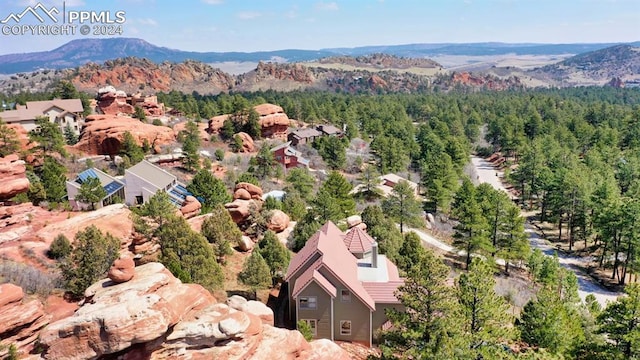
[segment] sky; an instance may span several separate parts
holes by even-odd
[[[188,51],[245,52],[287,49],[313,49],[375,45],[392,45],[418,43],[459,43],[482,42],[533,43],[576,43],[631,42],[640,40],[640,0],[325,0],[321,1],[309,0],[109,0],[65,0],[64,10],[107,15],[113,20],[118,12],[123,12],[121,27],[99,21],[69,24],[76,27],[73,35],[32,34],[28,31],[17,34],[24,25],[40,24],[32,14],[26,14],[17,24],[14,18],[0,24],[0,54],[20,53],[51,50],[71,40],[94,36],[80,34],[80,25],[89,25],[91,31],[105,29],[101,25],[112,25],[112,30],[122,30],[122,34],[117,36],[140,38],[159,46]],[[12,14],[20,14],[28,6],[35,6],[40,2],[47,9],[54,7],[63,14],[63,0],[0,0],[0,22]],[[63,26],[45,18],[44,26]]]

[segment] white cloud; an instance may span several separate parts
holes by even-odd
[[[137,19],[136,22],[143,25],[152,26],[156,26],[159,24],[154,19],[150,18],[140,18],[142,19]]]
[[[258,12],[248,11],[244,11],[246,12],[241,12],[237,14],[237,17],[242,20],[249,20],[257,18],[262,16],[262,14]]]
[[[322,2],[320,2],[315,5],[316,10],[327,11],[335,11],[339,10],[338,4],[335,2],[326,2],[328,3]]]
[[[202,0],[203,3],[211,5],[219,5],[223,3],[225,1],[223,0]]]

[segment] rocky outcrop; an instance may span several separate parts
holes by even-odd
[[[160,152],[160,146],[169,144],[175,141],[175,135],[172,129],[164,126],[156,126],[149,124],[143,123],[136,119],[128,117],[123,117],[112,115],[90,115],[85,120],[85,124],[82,129],[79,141],[74,148],[93,155],[109,155],[113,156],[118,154],[125,132],[130,132],[138,145],[142,146],[145,141],[153,148],[156,153]]]
[[[288,215],[280,210],[276,209],[271,211],[268,224],[267,223],[267,228],[277,233],[284,231],[288,227],[290,223],[290,219]]]
[[[18,155],[12,154],[0,159],[0,179],[3,179],[0,182],[0,201],[9,199],[17,195],[28,191],[30,183],[26,176],[26,171],[25,162],[19,159]]]
[[[108,278],[115,283],[121,283],[126,282],[131,280],[135,274],[135,263],[131,257],[126,256],[116,259],[110,268],[107,275]]]
[[[107,279],[95,283],[86,290],[84,305],[72,316],[50,324],[40,333],[40,344],[45,348],[44,359],[89,359],[119,352],[137,344],[142,344],[159,339],[181,320],[214,303],[215,299],[198,284],[183,284],[170,273],[161,263],[149,263],[135,268],[135,274],[129,282],[115,285],[111,280]]]
[[[261,136],[264,138],[271,138],[286,139],[288,128],[290,124],[290,120],[287,115],[281,107],[273,104],[266,103],[252,107],[259,114],[259,123],[261,127]],[[213,116],[209,121],[208,124],[207,132],[211,134],[218,134],[223,125],[226,120],[235,117],[231,114]],[[246,121],[246,118],[239,118],[235,121]]]
[[[0,338],[3,344],[14,344],[21,353],[27,352],[38,337],[38,331],[47,324],[50,318],[44,311],[44,306],[39,300],[26,298],[22,289],[18,286],[11,284],[2,284],[0,287]],[[6,354],[5,350],[0,350],[0,357]]]
[[[204,142],[208,142],[210,140],[210,136],[208,132],[209,125],[206,123],[197,123],[198,129],[199,127],[199,133],[200,139],[204,144]],[[173,130],[176,136],[177,137],[180,132],[185,130],[187,122],[183,122],[176,124],[173,126]]]
[[[323,341],[306,342],[299,332],[272,327],[273,314],[264,304],[235,297],[230,298],[229,304],[217,303],[213,297],[199,285],[181,283],[160,263],[149,263],[135,268],[135,276],[129,282],[116,284],[107,279],[97,282],[87,289],[83,305],[71,316],[49,324],[40,334],[39,344],[44,350],[41,356],[45,359],[89,359],[115,357],[126,359],[250,359],[348,359],[346,352]]]
[[[253,184],[241,182],[237,184],[234,190],[233,202],[225,204],[225,207],[236,224],[242,224],[249,217],[252,207],[259,211],[262,207],[263,202],[262,197],[263,192],[261,188]]]
[[[254,109],[260,116],[259,122],[261,127],[261,136],[264,138],[271,138],[286,139],[288,129],[290,122],[282,107],[276,105],[265,103],[254,107]]]
[[[255,246],[255,244],[251,238],[247,236],[243,235],[243,237],[242,235],[238,244],[238,248],[239,250],[244,252],[251,251]]]
[[[78,90],[93,92],[97,88],[106,84],[110,84],[129,93],[134,93],[142,89],[146,92],[151,93],[174,90],[190,93],[196,91],[202,94],[216,94],[222,91],[228,91],[235,83],[234,78],[230,75],[201,62],[187,60],[181,63],[165,62],[157,64],[149,60],[130,57],[105,61],[103,65],[92,63],[81,66],[76,70],[67,74],[72,77],[72,81]]]
[[[97,103],[98,111],[103,114],[111,115],[134,114],[136,108],[127,102],[127,96],[126,92],[119,90],[112,86],[106,86],[98,90],[97,99]]]
[[[184,218],[188,219],[199,215],[202,207],[201,203],[193,196],[187,196],[179,211]]]
[[[502,79],[489,75],[481,75],[477,76],[467,72],[459,72],[461,73],[454,72],[451,77],[452,82],[455,83],[478,88],[482,87],[491,90],[505,90],[521,86],[520,80],[516,77],[511,77],[507,79]]]
[[[242,132],[237,133],[233,136],[238,136],[240,139],[242,143],[242,147],[240,148],[240,152],[247,153],[251,153],[256,152],[256,148],[253,140],[249,134]]]

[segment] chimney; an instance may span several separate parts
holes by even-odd
[[[377,242],[373,242],[371,252],[371,264],[372,268],[377,268],[378,256],[378,246]]]

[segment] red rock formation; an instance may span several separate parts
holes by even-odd
[[[12,154],[0,159],[0,179],[3,179],[0,182],[0,200],[7,200],[21,193],[27,192],[30,184],[28,179],[26,177],[26,169],[24,161],[20,160],[18,156],[14,154]]]
[[[102,114],[113,115],[134,114],[136,108],[127,102],[127,96],[126,92],[117,90],[112,86],[108,86],[99,89],[97,99],[97,107]]]
[[[271,138],[286,139],[288,128],[290,124],[290,120],[282,108],[282,107],[272,104],[265,103],[258,105],[253,108],[260,116],[259,121],[261,128],[261,136],[264,138]],[[213,134],[218,134],[224,123],[232,114],[213,116],[208,123],[208,133]]]
[[[121,283],[126,282],[131,280],[135,274],[135,263],[131,257],[126,256],[116,259],[110,268],[107,275],[109,279],[115,283]]]
[[[370,88],[375,90],[380,88],[383,89],[387,88],[388,86],[387,82],[377,75],[373,75],[369,78],[368,83]]]
[[[210,136],[208,132],[209,125],[206,123],[197,123],[199,130],[200,139],[204,142],[208,142],[210,138]],[[187,122],[183,122],[176,124],[173,126],[173,130],[176,136],[182,131],[185,130]]]
[[[38,337],[38,331],[45,326],[50,318],[44,311],[44,305],[37,299],[28,300],[24,298],[23,290],[18,286],[11,284],[2,284],[0,287],[0,337],[4,344],[14,344],[17,348],[19,353],[27,353],[31,348],[31,346]],[[6,349],[0,350],[0,357],[6,355]]]
[[[235,135],[239,136],[242,142],[242,147],[239,152],[250,153],[255,152],[256,150],[253,140],[249,134],[242,132],[240,132],[236,134]]]
[[[212,117],[209,121],[207,131],[211,134],[218,134],[220,129],[223,127],[224,121],[225,121],[230,117],[229,113],[224,115],[220,115]]]
[[[310,84],[314,82],[315,78],[312,72],[306,66],[299,64],[289,64],[267,63],[260,62],[255,71],[257,81],[269,78],[277,80],[288,80],[300,83]]]
[[[20,144],[20,150],[22,151],[27,150],[33,147],[36,144],[30,143],[32,144],[28,143],[30,142],[27,131],[22,125],[13,123],[14,124],[6,124],[6,126],[10,129],[14,130],[17,136],[18,140]]]
[[[188,219],[199,215],[202,207],[201,203],[193,196],[187,196],[180,210],[181,215],[185,218]]]
[[[299,332],[272,327],[273,315],[265,305],[257,302],[234,298],[233,306],[221,303],[215,303],[215,299],[199,285],[183,284],[159,263],[149,263],[135,268],[135,275],[131,281],[114,285],[108,280],[99,281],[87,289],[84,303],[73,316],[53,322],[40,332],[40,343],[45,350],[41,356],[45,359],[80,359],[106,357],[116,353],[124,359],[264,359],[346,359],[348,355],[323,341],[307,343]]]
[[[140,122],[139,120],[128,117],[122,117],[111,115],[90,115],[85,120],[85,124],[82,129],[80,139],[74,148],[89,154],[98,155],[116,155],[119,151],[123,137],[125,132],[130,132],[139,145],[143,145],[144,139],[148,142],[156,152],[160,152],[160,146],[171,143],[175,141],[175,135],[172,129],[164,126],[156,126]]]
[[[290,122],[288,117],[280,106],[266,103],[254,107],[254,109],[260,116],[261,136],[264,138],[273,138],[286,139],[289,125]]]
[[[288,215],[280,210],[276,209],[271,211],[271,215],[268,222],[267,227],[271,230],[277,233],[284,231],[288,227],[290,223],[290,219]]]
[[[260,200],[262,200],[263,191],[260,187],[253,184],[244,182],[239,182],[241,183],[236,184],[234,194],[236,194],[235,190],[236,191],[241,189],[246,190],[249,194],[251,199]],[[238,199],[235,197],[234,195],[234,199]]]

